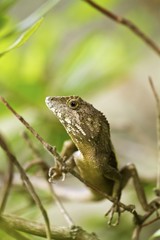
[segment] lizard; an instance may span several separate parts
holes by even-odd
[[[58,96],[52,97],[48,96],[45,101],[47,106],[55,115],[64,127],[71,139],[72,140],[63,146],[65,146],[62,151],[62,155],[65,159],[65,163],[72,168],[76,169],[83,179],[103,192],[114,198],[115,200],[111,209],[111,216],[108,224],[112,224],[113,214],[118,211],[118,219],[116,223],[117,225],[119,222],[120,212],[118,207],[118,203],[120,199],[122,190],[126,185],[129,179],[132,178],[138,198],[142,207],[146,211],[153,209],[153,204],[147,202],[146,196],[138,175],[138,173],[134,164],[129,164],[118,170],[118,163],[114,148],[111,140],[110,127],[107,119],[103,113],[95,108],[93,105],[85,101],[80,96]],[[93,189],[91,189],[94,200],[99,200],[105,198]]]

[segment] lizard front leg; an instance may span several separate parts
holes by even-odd
[[[63,157],[66,159],[70,157],[76,150],[77,152],[77,147],[75,145],[72,140],[66,140],[63,144],[62,149],[60,154],[62,158]]]
[[[56,162],[54,167],[51,167],[49,170],[49,181],[52,182],[55,180],[63,179],[62,180],[62,182],[65,178],[65,176],[69,169],[73,169],[75,166],[75,164],[73,154],[77,149],[74,143],[70,140],[66,140],[63,145],[62,148],[61,154],[60,154],[63,159],[63,161],[62,163]]]

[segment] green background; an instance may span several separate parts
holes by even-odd
[[[1,0],[0,5],[0,95],[6,98],[16,111],[26,119],[45,140],[56,146],[60,151],[63,141],[68,138],[64,129],[47,108],[44,101],[46,96],[67,95],[78,95],[92,103],[106,115],[111,125],[112,137],[119,161],[119,165],[123,166],[128,162],[133,162],[137,165],[139,173],[145,180],[145,188],[149,198],[154,198],[152,189],[155,185],[157,164],[156,137],[156,105],[148,81],[150,75],[153,79],[158,92],[160,88],[160,72],[159,68],[160,58],[154,51],[128,29],[106,17],[81,0],[62,0],[53,7],[49,7],[49,1],[27,1]],[[113,229],[108,227],[104,215],[110,205],[107,201],[95,203],[81,203],[77,201],[65,203],[66,208],[76,223],[87,230],[96,232],[100,239],[116,239],[121,236],[125,239],[130,239],[133,228],[132,217],[127,213],[123,215],[119,226]],[[160,16],[160,2],[147,0],[135,1],[117,0],[102,0],[96,2],[121,16],[131,20],[144,32],[156,42],[160,42],[159,20]],[[25,128],[0,102],[0,130],[6,138],[21,164],[32,161],[33,157],[21,135]],[[13,213],[21,217],[32,218],[38,221],[43,221],[39,211],[29,200],[27,196],[18,189],[14,189],[6,208],[6,213]],[[44,205],[49,212],[50,219],[57,225],[66,225],[65,221],[51,200],[47,191],[41,189],[37,191],[43,200]],[[138,202],[131,184],[124,192],[123,201],[127,204]],[[38,149],[43,159],[52,166],[53,160],[37,141],[34,137],[30,136],[34,144]],[[144,229],[141,239],[145,239],[157,229],[157,223]],[[0,169],[3,174],[6,170],[7,165],[4,154],[0,149]],[[8,48],[24,34],[25,38],[21,46],[9,51]],[[43,9],[46,13],[40,25],[36,22],[35,29],[32,30],[34,17],[37,21],[43,14]],[[72,177],[67,181],[75,188],[80,185]],[[0,231],[1,239],[6,239],[4,233]],[[33,171],[30,175],[38,175],[37,171]],[[25,23],[29,26],[27,31]],[[6,236],[8,240],[13,238]],[[45,10],[47,5],[49,11]],[[7,53],[2,55],[7,49]],[[42,6],[41,11],[38,9]]]

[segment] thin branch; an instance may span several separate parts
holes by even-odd
[[[15,230],[14,226],[10,226],[0,218],[1,219],[0,224],[0,229],[2,230],[8,235],[12,237],[17,240],[30,240],[30,239],[24,236]]]
[[[139,240],[141,229],[141,225],[137,225],[134,230],[132,236],[132,240]]]
[[[156,90],[153,82],[151,78],[152,77],[149,77],[149,81],[154,97],[156,102],[157,116],[157,148],[158,154],[157,169],[157,184],[156,189],[157,187],[156,191],[157,195],[159,195],[160,197],[160,98]]]
[[[134,24],[134,23],[127,19],[123,17],[119,16],[112,12],[102,7],[96,3],[91,0],[82,0],[87,3],[94,8],[103,14],[107,17],[108,17],[114,21],[118,23],[123,25],[128,28],[135,34],[144,42],[151,48],[160,56],[160,47],[149,37],[139,29],[139,27]]]
[[[32,152],[36,159],[39,159],[41,161],[42,160],[40,156],[39,151],[35,148],[30,139],[26,131],[22,133],[22,136],[27,144],[29,148]]]
[[[61,162],[61,164],[63,160],[57,152],[55,147],[52,146],[46,142],[44,140],[29,124],[27,121],[14,110],[2,96],[0,96],[0,101],[13,113],[26,128],[36,137],[43,146],[45,148],[46,148],[51,155],[54,156],[55,160]]]
[[[8,147],[4,139],[0,133],[0,145],[1,147],[5,152],[7,156],[14,164],[18,169],[21,175],[21,177],[24,183],[27,188],[27,189],[35,202],[41,211],[43,217],[46,224],[46,231],[48,239],[49,240],[51,240],[50,226],[48,216],[45,209],[44,208],[38,196],[35,191],[33,186],[26,174],[24,170],[19,163],[16,158],[11,152]]]
[[[140,234],[142,230],[142,228],[146,227],[150,225],[159,220],[160,220],[160,216],[159,216],[155,218],[150,221],[149,221],[146,223],[141,225],[137,225],[134,230],[132,236],[132,240],[139,240]]]
[[[32,167],[36,165],[37,167],[37,165],[41,166],[43,172],[52,196],[52,197],[56,203],[60,211],[66,220],[68,224],[69,227],[71,227],[75,225],[71,217],[64,207],[60,199],[55,192],[53,187],[48,181],[48,176],[46,174],[46,168],[48,171],[49,167],[43,160],[40,155],[38,151],[34,146],[30,140],[27,133],[26,133],[24,134],[23,135],[25,140],[35,156],[38,160],[36,161],[30,162],[25,169],[28,170]]]
[[[8,197],[11,189],[13,178],[13,170],[14,168],[13,163],[9,158],[9,162],[7,176],[5,180],[4,178],[4,186],[3,190],[1,203],[0,206],[0,213],[1,215],[4,210],[7,203]]]
[[[160,216],[159,216],[155,218],[150,221],[149,221],[141,226],[141,227],[145,227],[159,220],[160,220]]]
[[[75,225],[71,217],[64,207],[60,199],[56,193],[55,193],[54,189],[48,181],[47,180],[51,193],[52,197],[55,201],[57,205],[58,206],[60,211],[66,220],[70,228],[71,227]]]
[[[45,238],[46,236],[45,225],[43,224],[37,223],[30,220],[25,220],[16,216],[4,215],[3,214],[0,218],[0,221],[3,221],[7,226],[12,227],[17,230],[23,232],[31,234],[36,236],[43,237]],[[52,225],[51,230],[51,237],[52,239],[61,240],[69,240],[73,239],[72,236],[72,231],[75,235],[74,239],[93,240],[99,240],[97,236],[93,233],[90,234],[78,227],[75,227],[72,229],[64,227],[53,227]]]
[[[43,237],[45,238],[46,237],[46,233],[45,226],[44,224],[37,223],[30,220],[26,220],[13,215],[3,215],[0,217],[0,221],[2,221],[8,226],[13,227],[17,230],[23,232],[36,236]],[[52,227],[53,230],[51,230],[51,238],[56,238],[54,239],[60,240],[64,239],[68,240],[70,239],[70,235],[66,228],[60,228]]]

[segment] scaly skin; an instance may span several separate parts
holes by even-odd
[[[80,154],[73,154],[74,158],[75,164],[81,176],[88,182],[92,184],[100,190],[119,199],[120,195],[121,187],[121,176],[117,168],[117,162],[116,158],[111,141],[110,136],[110,129],[108,121],[102,113],[93,107],[93,106],[77,96],[65,96],[61,97],[46,97],[46,104],[48,107],[60,121],[64,127],[79,151],[80,151]],[[93,191],[96,195],[98,194]]]

